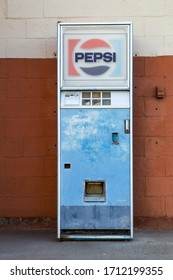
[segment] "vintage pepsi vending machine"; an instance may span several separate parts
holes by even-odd
[[[64,23],[58,22],[58,29],[58,208],[58,223],[57,235],[58,239],[133,239],[133,167],[132,140],[133,135],[132,122],[132,23]]]

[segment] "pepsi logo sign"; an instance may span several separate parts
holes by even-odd
[[[68,76],[81,76],[85,75],[94,76],[108,75],[116,66],[116,52],[114,47],[109,43],[101,39],[93,38],[95,39],[90,39],[86,41],[82,41],[79,39],[69,39],[68,42]]]

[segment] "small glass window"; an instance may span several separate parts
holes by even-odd
[[[103,99],[102,101],[102,105],[111,105],[111,99]]]
[[[103,92],[102,94],[102,98],[111,98],[111,93],[109,92]]]
[[[91,97],[91,93],[89,92],[82,92],[82,98],[90,98]]]
[[[89,99],[83,99],[82,101],[82,105],[87,106],[91,105],[91,100]]]
[[[92,94],[92,98],[100,98],[101,94],[100,92],[93,92]]]
[[[99,99],[93,99],[92,102],[93,107],[94,106],[98,106],[101,105],[101,100]]]

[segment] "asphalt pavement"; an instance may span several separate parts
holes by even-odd
[[[134,239],[127,241],[123,240],[109,241],[57,241],[56,236],[56,230],[41,230],[24,231],[2,230],[0,233],[0,260],[173,260],[173,230],[135,230]]]

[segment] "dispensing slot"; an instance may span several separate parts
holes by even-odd
[[[84,201],[88,202],[97,201],[105,201],[105,182],[103,181],[85,181],[84,184]]]

